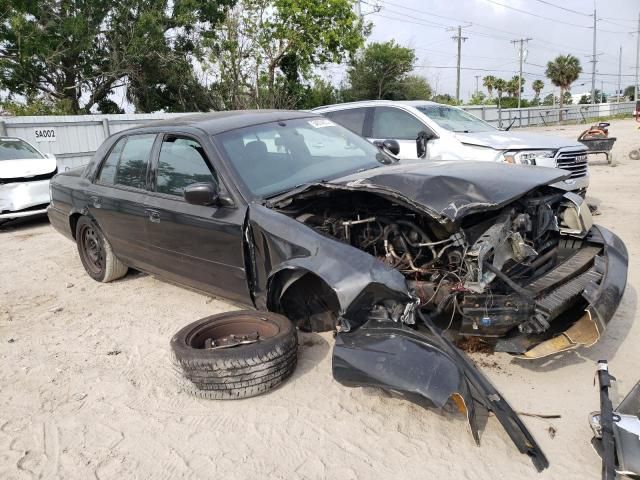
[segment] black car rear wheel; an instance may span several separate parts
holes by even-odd
[[[128,267],[119,260],[113,252],[111,246],[97,226],[90,218],[84,216],[79,218],[76,227],[76,241],[80,257],[83,265],[86,271],[94,280],[105,283],[122,277],[127,274]]]
[[[253,311],[237,311],[219,314],[204,318],[188,325],[175,334],[171,341],[174,362],[185,379],[184,389],[197,396],[212,399],[237,399],[255,396],[274,388],[284,381],[294,371],[297,361],[297,335],[294,324],[285,317],[274,313]]]

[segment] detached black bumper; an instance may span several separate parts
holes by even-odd
[[[548,467],[549,462],[531,434],[500,393],[466,356],[439,332],[428,317],[418,313],[425,327],[411,328],[399,322],[370,320],[353,331],[338,333],[333,352],[333,374],[335,379],[342,384],[350,387],[367,386],[379,387],[402,396],[422,406],[441,408],[449,403],[465,415],[476,443],[480,444],[480,431],[489,411],[493,412],[520,452],[529,456],[538,472]]]
[[[562,313],[553,320],[552,327],[542,334],[534,334],[518,333],[507,336],[497,341],[495,350],[515,354],[528,359],[540,358],[580,346],[590,346],[596,343],[617,310],[626,286],[628,263],[628,252],[622,240],[612,232],[603,227],[594,225],[584,240],[583,249],[598,247],[598,251],[586,271],[557,286],[538,300],[539,305],[548,305],[550,309],[557,308],[568,302],[586,304],[583,310],[576,312],[575,308]],[[557,269],[567,268],[568,263],[561,265]],[[567,324],[567,319],[576,319]]]

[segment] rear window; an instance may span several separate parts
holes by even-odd
[[[8,160],[31,159],[35,158],[39,159],[44,157],[40,153],[27,143],[19,139],[8,139],[0,139],[0,161],[4,160]]]
[[[363,108],[355,108],[324,113],[323,115],[346,128],[359,135],[363,136],[363,131],[367,109]]]

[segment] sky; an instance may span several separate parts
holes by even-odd
[[[573,54],[579,58],[584,72],[572,88],[572,94],[590,92],[593,43],[593,0],[362,0],[361,7],[366,20],[373,23],[373,32],[367,41],[387,41],[392,39],[402,45],[414,48],[417,56],[415,71],[427,78],[436,92],[455,95],[457,42],[451,38],[459,25],[466,26],[462,31],[467,40],[462,44],[461,98],[466,100],[476,89],[476,75],[480,75],[479,83],[482,90],[482,76],[490,74],[509,79],[518,73],[519,66],[518,47],[509,41],[524,38],[530,38],[526,45],[527,52],[523,70],[526,81],[523,98],[533,98],[532,81],[539,78],[545,82],[542,97],[554,88],[544,74],[547,62],[559,54]],[[622,88],[633,84],[636,64],[636,34],[640,9],[640,0],[595,0],[597,15],[597,59],[596,88],[612,95],[617,88],[619,47],[622,47]],[[382,8],[375,14],[375,5]]]

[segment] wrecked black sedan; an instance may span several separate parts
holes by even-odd
[[[76,242],[85,269],[95,280],[108,281],[123,275],[131,267],[260,309],[283,313],[303,330],[337,330],[333,367],[335,378],[348,385],[378,385],[440,407],[451,401],[466,413],[477,440],[477,412],[481,407],[495,412],[522,452],[530,453],[539,469],[547,460],[500,396],[445,337],[476,337],[497,350],[532,358],[596,342],[618,306],[626,284],[627,252],[620,238],[593,223],[583,198],[551,187],[569,174],[558,169],[473,162],[400,163],[385,151],[323,117],[303,112],[255,111],[204,114],[155,123],[116,134],[104,142],[87,168],[57,175],[52,182],[52,201],[48,215],[55,228]]]

